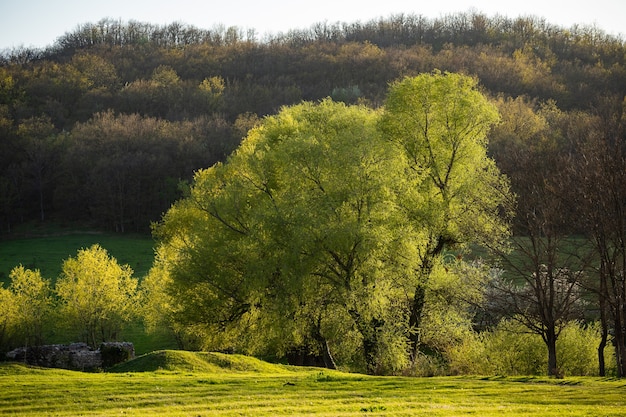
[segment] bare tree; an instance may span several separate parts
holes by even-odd
[[[491,309],[497,314],[519,321],[531,332],[541,336],[546,345],[548,353],[548,375],[555,376],[559,374],[556,345],[560,332],[568,321],[582,317],[581,288],[579,284],[586,258],[584,240],[574,238],[570,220],[573,214],[572,206],[569,202],[569,178],[563,174],[563,166],[569,163],[565,145],[557,127],[564,115],[553,108],[544,108],[536,112],[524,103],[508,102],[513,111],[505,112],[505,123],[500,134],[514,137],[500,161],[502,170],[510,176],[513,189],[517,196],[511,252],[499,252],[503,273],[499,278],[492,280],[488,289]],[[535,125],[523,127],[522,120],[530,120]]]
[[[626,377],[626,200],[626,130],[624,102],[618,97],[609,99],[598,108],[597,116],[589,123],[587,132],[578,143],[577,161],[570,173],[577,183],[577,194],[576,205],[580,211],[579,224],[594,245],[596,255],[595,278],[586,282],[587,287],[598,295],[598,307],[602,328],[602,339],[598,349],[600,374],[604,376],[604,350],[611,334],[615,349],[618,377]]]

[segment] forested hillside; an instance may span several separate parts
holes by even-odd
[[[7,233],[14,225],[35,219],[90,223],[97,227],[119,231],[146,231],[181,194],[180,181],[189,181],[194,171],[224,159],[259,118],[277,112],[281,106],[328,97],[348,103],[362,102],[373,107],[381,105],[390,81],[435,69],[475,76],[488,95],[498,104],[504,122],[491,132],[491,151],[503,171],[521,182],[528,180],[518,168],[522,162],[514,150],[531,149],[540,156],[523,162],[555,168],[545,154],[572,146],[572,139],[602,129],[611,134],[623,134],[623,99],[626,93],[626,50],[623,39],[614,38],[595,27],[560,28],[538,18],[489,17],[479,13],[464,13],[433,20],[414,15],[397,15],[364,23],[324,24],[262,39],[236,28],[201,29],[178,23],[162,26],[138,22],[121,22],[108,19],[81,25],[44,50],[21,49],[3,52],[0,63],[0,229]]]

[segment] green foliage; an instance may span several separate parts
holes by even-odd
[[[463,340],[447,349],[446,354],[450,373],[490,375],[543,375],[547,366],[546,345],[538,334],[528,332],[526,327],[514,321],[502,321],[495,329],[481,333],[468,333]],[[567,324],[557,342],[557,350],[560,361],[558,374],[568,376],[577,375],[581,376],[598,375],[597,347],[600,340],[600,332],[598,324],[583,326],[573,320]],[[606,369],[614,369],[614,360],[612,365],[608,365]],[[605,355],[611,363],[610,355],[607,351]]]
[[[105,249],[96,244],[90,248],[79,250],[75,259],[71,257],[64,262],[62,275],[58,280],[55,288],[60,304],[60,316],[65,324],[71,329],[84,341],[96,348],[101,341],[112,341],[116,340],[124,324],[131,320],[136,310],[136,289],[138,284],[137,279],[132,277],[132,269],[127,265],[119,266],[115,258],[110,257]]]
[[[24,346],[34,346],[42,344],[49,335],[52,323],[53,299],[49,281],[42,278],[40,271],[27,269],[20,265],[12,270],[9,275],[10,285],[6,289],[0,283],[0,352],[9,351],[11,347]]]
[[[3,283],[0,283],[0,351],[4,351],[7,347],[9,338],[15,321],[15,306],[13,300],[13,294],[7,289],[3,287]]]
[[[621,220],[592,205],[604,200],[586,195],[616,196],[596,186],[622,168],[595,164],[588,153],[578,159],[576,141],[594,141],[600,136],[622,138],[620,107],[626,88],[624,43],[594,27],[559,28],[534,17],[506,18],[471,12],[431,19],[403,14],[366,22],[316,25],[309,30],[293,31],[260,42],[237,28],[217,27],[207,31],[178,23],[165,26],[109,20],[79,26],[46,51],[17,49],[0,57],[0,214],[2,231],[10,231],[22,220],[58,218],[64,221],[88,221],[100,228],[119,231],[144,231],[179,197],[178,180],[190,181],[194,171],[224,160],[261,116],[278,112],[281,106],[330,96],[341,100],[382,106],[390,81],[436,68],[471,75],[472,80],[446,75],[428,87],[428,77],[394,84],[399,102],[404,88],[410,97],[453,97],[444,91],[447,82],[470,90],[471,103],[484,103],[477,91],[496,97],[503,122],[489,132],[489,144],[478,134],[503,172],[509,174],[523,213],[542,214],[547,206],[535,197],[556,191],[578,189],[587,196],[554,211],[560,220],[553,226],[559,233],[575,225],[562,214],[600,224],[594,213]],[[161,310],[162,324],[191,345],[205,339],[217,346],[240,345],[258,353],[269,346],[280,353],[296,342],[317,353],[323,350],[311,335],[320,334],[346,363],[363,364],[356,354],[366,335],[380,346],[373,357],[395,357],[380,369],[398,369],[405,339],[423,335],[423,342],[438,350],[462,337],[467,327],[463,309],[445,314],[447,300],[456,299],[439,285],[442,247],[475,241],[491,244],[503,235],[503,224],[487,221],[494,211],[472,212],[473,205],[498,206],[486,190],[507,188],[485,157],[476,166],[489,172],[479,179],[474,170],[464,168],[445,191],[460,198],[442,198],[440,167],[452,155],[445,129],[436,128],[426,142],[398,142],[416,160],[389,166],[404,179],[384,191],[402,197],[392,204],[396,226],[382,231],[374,215],[370,231],[351,216],[350,204],[340,207],[332,204],[352,192],[336,188],[327,193],[310,192],[311,198],[298,198],[300,170],[274,171],[282,162],[262,157],[263,164],[249,171],[276,182],[268,184],[279,200],[258,199],[258,183],[246,183],[240,171],[226,169],[210,181],[240,180],[240,190],[253,194],[222,199],[220,209],[234,203],[242,215],[226,219],[233,227],[240,219],[253,233],[217,252],[224,262],[204,261],[194,266],[196,275],[224,269],[214,288],[203,287],[184,295],[201,310],[220,309],[221,316],[197,315],[196,320],[219,322],[217,326],[197,325],[174,329],[172,318],[183,311],[174,303]],[[350,289],[351,298],[323,280],[319,270],[303,284],[294,284],[332,254],[324,249],[345,249],[350,243],[337,237],[368,238],[403,236],[385,249],[411,261],[388,262],[381,248],[363,245],[354,279],[366,276],[370,284]],[[313,235],[307,228],[290,226],[306,218],[295,208],[308,205],[323,214],[328,207],[336,210],[337,218],[320,216],[316,225],[330,230],[326,236]],[[585,177],[565,185],[552,181],[562,166],[545,156],[552,152],[563,152],[581,163],[567,163]],[[36,255],[13,259],[2,254],[4,282],[11,267],[19,263],[55,279]],[[298,145],[312,153],[308,160],[284,147],[281,155],[305,164],[324,154],[303,141]],[[261,203],[264,210],[293,198],[292,211],[284,202],[271,216],[251,215],[249,206]],[[193,223],[208,236],[222,221],[213,218],[214,223]],[[180,259],[170,260],[162,273],[154,274],[153,288]],[[219,232],[210,244],[235,242],[232,236]],[[436,152],[428,170],[422,170],[428,148]],[[371,290],[373,296],[366,306],[355,302]],[[246,255],[260,270],[236,262]],[[419,118],[407,117],[406,126],[419,127]],[[270,232],[273,226],[288,225],[280,235]],[[394,291],[401,295],[391,304],[385,298]],[[524,189],[524,184],[538,179],[539,187]],[[325,154],[349,164],[338,152]],[[416,317],[406,325],[395,326],[412,314]],[[524,164],[515,164],[521,153],[529,157]],[[252,285],[246,281],[249,275],[263,283]],[[471,109],[460,99],[456,110]],[[383,259],[380,275],[373,259]],[[359,313],[360,330],[356,330],[355,313]],[[413,226],[424,223],[432,233]],[[229,273],[241,281],[228,282]],[[291,296],[296,288],[306,295]],[[589,182],[589,191],[577,185]],[[360,309],[345,309],[351,302]],[[346,181],[355,179],[347,170]],[[449,110],[440,105],[439,115]],[[297,267],[289,276],[283,271]]]
[[[3,231],[20,222],[40,217],[40,200],[32,197],[39,190],[24,162],[27,152],[13,141],[18,126],[30,118],[48,117],[57,133],[68,132],[110,110],[114,113],[176,121],[176,144],[185,147],[191,142],[211,149],[227,141],[227,152],[234,149],[244,135],[232,136],[223,130],[191,134],[181,122],[196,123],[206,118],[220,118],[224,129],[230,131],[241,114],[275,115],[282,106],[327,97],[350,103],[370,103],[377,107],[383,103],[388,85],[396,79],[439,68],[474,76],[491,96],[525,97],[542,102],[557,102],[561,110],[597,113],[593,108],[613,94],[623,98],[625,90],[624,43],[596,27],[561,28],[533,17],[508,18],[472,12],[448,15],[434,19],[402,14],[365,22],[322,24],[257,41],[255,35],[234,27],[196,28],[177,22],[164,26],[141,22],[123,22],[110,19],[84,24],[60,37],[55,45],[44,51],[21,48],[0,54],[0,120],[4,151],[0,165],[0,186],[7,188],[1,213]],[[74,167],[79,160],[68,147],[47,152],[60,153],[62,163],[51,163],[42,197],[46,211],[67,221],[90,219],[111,230],[116,228],[101,210],[92,211],[91,187],[85,187],[71,199],[74,180],[91,176],[99,158]],[[135,168],[155,182],[155,189],[162,189],[164,178],[191,180],[192,171],[212,165],[216,156],[199,161],[197,156],[208,154],[204,149],[176,156],[186,168],[172,175],[167,164],[154,166],[149,159],[138,156]],[[139,230],[147,228],[179,195],[169,194],[164,205],[154,206],[153,193],[128,193],[145,202],[141,207],[156,207],[153,213],[128,208],[126,213],[137,218]],[[109,172],[96,170],[97,182],[107,184]],[[104,165],[111,164],[107,152],[95,151]],[[99,138],[107,144],[113,133],[103,131]],[[161,158],[161,152],[146,152],[150,157]],[[224,152],[216,159],[225,160]]]
[[[598,348],[600,341],[601,330],[599,323],[582,324],[574,321],[567,324],[561,332],[557,345],[557,355],[559,359],[559,369],[562,375],[568,376],[573,375],[590,376],[594,376],[598,375]],[[604,353],[606,365],[606,375],[616,375],[615,357],[613,348],[607,348]]]
[[[418,222],[425,224],[429,234],[430,245],[436,247],[440,244],[459,244],[474,240],[481,242],[490,241],[492,246],[507,235],[507,225],[498,214],[504,205],[508,190],[507,178],[499,174],[494,161],[486,156],[487,134],[491,126],[500,119],[497,110],[477,88],[477,80],[460,74],[436,72],[405,79],[392,85],[386,102],[381,127],[387,138],[405,153],[409,177],[404,203],[411,211],[410,216]]]
[[[333,324],[341,323],[338,317],[361,321],[359,325],[386,313],[385,289],[395,291],[391,282],[383,280],[382,260],[390,249],[391,228],[398,227],[389,208],[390,194],[384,183],[385,176],[393,172],[383,144],[375,130],[375,112],[362,108],[325,101],[317,105],[307,103],[287,109],[275,117],[267,118],[261,126],[252,130],[236,154],[224,165],[218,165],[198,173],[189,199],[181,201],[170,210],[158,232],[164,243],[162,259],[173,279],[171,290],[182,310],[177,318],[189,324],[217,326],[222,332],[204,330],[206,334],[228,338],[229,329],[234,330],[240,343],[261,337],[280,353],[305,340],[313,327],[317,333],[313,340],[330,331],[340,336]],[[235,328],[245,323],[248,335],[253,328],[260,332],[253,337],[243,337]],[[378,285],[381,294],[370,297],[372,285]]]
[[[362,361],[370,373],[395,373],[410,364],[411,335],[422,331],[420,323],[413,321],[415,301],[407,294],[426,286],[435,264],[439,264],[445,247],[480,240],[487,233],[496,242],[507,229],[497,210],[507,192],[506,183],[485,153],[485,132],[498,116],[468,77],[436,73],[408,79],[391,88],[389,104],[383,113],[326,99],[318,104],[305,103],[287,108],[250,131],[243,143],[227,162],[197,173],[189,197],[173,205],[156,231],[161,243],[155,271],[169,294],[153,286],[155,305],[169,306],[165,315],[201,339],[204,348],[231,348],[282,355],[290,349],[303,346],[312,353],[328,355],[328,345],[341,352],[345,333],[358,334]],[[426,123],[433,128],[424,134],[415,134],[418,124]],[[411,101],[410,97],[421,97],[422,102]]]

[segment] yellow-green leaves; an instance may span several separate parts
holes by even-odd
[[[50,282],[42,277],[40,271],[27,269],[20,265],[12,270],[9,275],[11,283],[7,289],[0,288],[0,310],[4,310],[0,315],[0,336],[0,344],[4,336],[11,336],[15,343],[29,345],[42,343],[45,324],[49,320],[52,309],[52,296],[50,286]]]
[[[478,90],[476,79],[458,74],[436,72],[403,79],[391,86],[380,125],[386,139],[406,153],[406,171],[414,175],[408,183],[405,204],[409,205],[415,219],[430,228],[436,236],[442,236],[454,244],[474,239],[488,231],[496,242],[506,230],[498,216],[498,210],[508,192],[508,181],[502,176],[486,153],[487,134],[490,128],[500,120],[496,107]]]
[[[133,271],[128,265],[119,265],[116,260],[108,255],[107,251],[98,245],[94,245],[88,249],[79,250],[76,257],[67,259],[63,264],[62,275],[57,282],[56,289],[61,305],[61,315],[69,326],[77,332],[79,337],[94,346],[103,341],[115,340],[123,325],[130,320],[136,309],[136,301],[137,279],[132,277]]]
[[[360,356],[368,372],[391,372],[407,364],[408,336],[419,333],[419,321],[407,319],[414,312],[416,288],[425,288],[431,271],[449,245],[481,241],[485,234],[501,235],[506,228],[497,211],[507,184],[486,154],[486,132],[498,119],[497,111],[478,90],[474,79],[460,75],[435,73],[404,79],[391,87],[385,109],[377,110],[326,100],[287,107],[265,119],[251,131],[228,161],[197,173],[190,196],[170,209],[158,231],[162,241],[158,266],[169,282],[168,293],[180,308],[175,318],[189,329],[204,329],[204,340],[233,343],[239,349],[265,349],[265,353],[278,354],[295,347],[321,352],[332,346],[346,356]],[[359,343],[345,343],[345,334],[355,334]],[[218,341],[215,334],[231,335]]]

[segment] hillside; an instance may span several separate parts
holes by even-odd
[[[304,31],[294,31],[262,41],[250,39],[237,29],[205,30],[178,23],[164,26],[137,22],[125,23],[108,19],[83,25],[68,33],[47,50],[15,50],[0,58],[0,134],[3,144],[0,165],[0,228],[3,233],[28,220],[77,222],[90,222],[96,227],[118,232],[145,231],[182,194],[195,171],[225,159],[260,117],[276,113],[281,106],[325,98],[380,107],[389,81],[434,69],[472,74],[492,97],[504,100],[522,97],[533,110],[549,102],[563,112],[611,118],[626,93],[626,51],[623,40],[607,35],[595,27],[562,28],[538,18],[490,18],[479,13],[463,13],[436,19],[402,14],[369,22],[335,25],[322,23]],[[493,140],[503,149],[512,138],[507,136]]]

